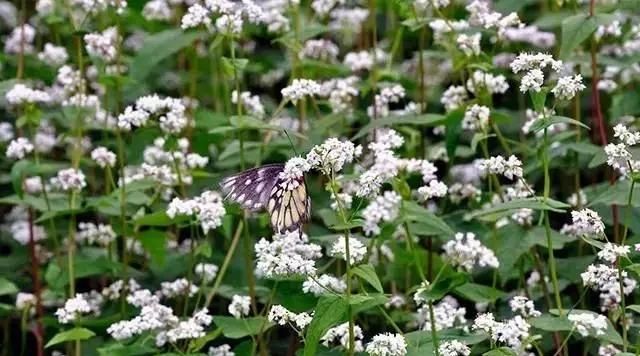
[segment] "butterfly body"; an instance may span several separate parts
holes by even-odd
[[[308,221],[310,216],[310,200],[308,196],[304,177],[292,181],[282,177],[280,173],[284,170],[284,164],[270,164],[250,169],[223,179],[220,184],[222,191],[226,194],[226,198],[239,204],[245,209],[252,211],[259,211],[264,209],[269,213],[271,224],[275,232],[280,233],[302,229],[302,225]]]

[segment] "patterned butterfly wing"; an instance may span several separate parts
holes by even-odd
[[[286,189],[280,180],[276,183],[272,189],[267,206],[267,209],[270,215],[272,227],[276,232],[281,233],[288,231],[292,231],[299,230],[303,224],[309,221],[310,213],[310,207],[311,201],[307,194],[307,189],[303,176],[298,181],[296,187],[290,190]]]
[[[279,174],[284,168],[284,164],[270,164],[259,167],[250,169],[245,171],[225,178],[220,182],[220,186],[224,194],[226,194],[226,198],[239,204],[245,209],[253,211],[258,211],[265,208],[271,193],[279,179]]]

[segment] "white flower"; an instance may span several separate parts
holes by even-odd
[[[440,101],[444,106],[446,111],[451,111],[456,109],[461,106],[468,97],[467,91],[465,87],[461,86],[449,86],[442,95]]]
[[[231,346],[227,344],[225,344],[215,347],[213,346],[209,347],[208,351],[207,356],[235,356],[235,352],[231,351]]]
[[[578,207],[585,206],[588,202],[587,197],[585,192],[581,189],[577,193],[573,193],[568,199],[567,197],[567,203],[569,204],[573,207]]]
[[[607,164],[616,169],[622,171],[628,170],[628,162],[632,159],[632,155],[628,150],[626,144],[622,143],[616,144],[611,143],[606,145],[604,149],[607,157]]]
[[[282,95],[285,100],[289,100],[296,104],[298,100],[299,100],[306,96],[312,96],[316,95],[320,93],[321,87],[318,83],[313,80],[307,79],[294,79],[290,85],[282,89],[281,92]]]
[[[509,86],[506,79],[505,75],[496,75],[478,70],[476,70],[471,77],[467,81],[466,85],[468,90],[472,93],[476,93],[480,90],[486,90],[490,94],[503,94],[508,90]]]
[[[198,263],[195,267],[195,274],[199,277],[206,283],[212,282],[215,279],[218,272],[218,266],[214,264],[206,263]]]
[[[315,260],[322,256],[321,249],[319,245],[309,243],[307,235],[298,231],[283,233],[274,235],[271,242],[263,238],[255,244],[256,258],[256,275],[271,278],[282,276],[295,275],[315,275],[316,271]]]
[[[66,48],[62,46],[57,46],[51,43],[46,43],[42,52],[38,53],[38,59],[42,61],[48,65],[52,67],[59,67],[66,63],[69,58]]]
[[[630,250],[630,246],[622,246],[608,242],[603,245],[603,247],[597,254],[598,258],[609,263],[614,264],[619,257],[626,257]]]
[[[472,330],[481,330],[489,334],[490,334],[495,330],[498,325],[498,323],[495,319],[494,315],[491,313],[485,313],[477,316],[472,326]]]
[[[434,306],[433,310],[434,314],[434,322],[436,331],[447,329],[458,325],[462,325],[466,323],[465,315],[467,310],[463,307],[459,307],[459,303],[453,298],[447,295],[441,302]],[[418,309],[418,322],[422,330],[431,331],[432,326],[430,313],[427,305],[424,305]]]
[[[322,344],[328,347],[333,344],[339,344],[345,349],[349,349],[349,322],[344,323],[339,325],[328,330],[321,338]],[[359,326],[355,325],[353,329],[354,331],[354,343],[353,348],[355,352],[362,352],[364,349],[362,343],[363,333],[362,335],[362,330]]]
[[[111,167],[115,166],[116,160],[116,155],[105,147],[96,147],[91,153],[91,157],[101,168]]]
[[[428,185],[424,186],[418,188],[418,193],[421,200],[426,201],[433,198],[438,197],[438,198],[443,197],[447,194],[448,188],[445,184],[441,182],[436,180],[431,180]]]
[[[509,305],[511,309],[514,313],[518,313],[524,317],[528,318],[529,317],[537,317],[541,315],[541,313],[535,309],[535,306],[532,300],[530,300],[526,297],[522,296],[515,296],[509,301]]]
[[[455,340],[451,340],[449,341],[445,341],[440,344],[438,349],[440,356],[469,356],[471,351],[465,344],[459,341]]]
[[[312,318],[309,314],[304,312],[297,314],[290,311],[284,307],[280,305],[273,305],[270,310],[268,314],[268,321],[276,323],[279,325],[284,325],[288,323],[296,328],[299,333],[311,322]]]
[[[74,298],[67,299],[63,307],[58,309],[55,313],[59,323],[63,324],[67,324],[73,321],[82,314],[86,314],[91,313],[92,309],[88,301],[84,298],[82,294],[76,294]]]
[[[614,128],[614,137],[618,138],[621,141],[628,146],[633,146],[640,142],[640,132],[636,131],[630,131],[626,125],[622,124],[617,124]]]
[[[570,100],[579,92],[586,88],[582,81],[582,76],[579,74],[574,76],[570,76],[560,77],[555,87],[551,91],[557,99],[564,100]]]
[[[146,289],[141,289],[143,290],[138,290],[134,291],[126,297],[126,302],[134,306],[141,308],[145,306],[159,303],[159,299],[158,296],[154,295],[150,290]]]
[[[199,288],[185,278],[179,278],[171,282],[161,282],[161,289],[158,294],[167,298],[173,298],[179,296],[194,296],[198,292]]]
[[[513,72],[518,73],[524,71],[528,71],[534,69],[538,69],[540,70],[546,67],[551,67],[552,70],[557,71],[561,69],[562,65],[562,61],[558,61],[554,60],[552,56],[548,54],[539,53],[535,54],[524,53],[520,53],[513,61],[510,65]]]
[[[376,356],[404,356],[407,352],[407,344],[404,337],[400,334],[383,333],[385,334],[381,334],[375,335],[370,343],[366,347],[366,351],[369,355]]]
[[[491,336],[494,341],[504,343],[510,347],[515,349],[519,349],[526,345],[521,344],[529,338],[529,330],[531,326],[527,322],[526,320],[519,315],[518,315],[513,318],[496,324],[495,328],[492,332]]]
[[[240,97],[238,99],[238,94],[234,89],[231,100],[235,105],[239,100],[247,112],[249,114],[257,118],[262,119],[265,115],[265,110],[258,95],[251,95],[251,93],[247,91],[240,93]]]
[[[542,88],[541,88],[544,83],[544,73],[539,69],[536,68],[529,71],[522,77],[520,87],[520,92],[525,93],[528,91],[540,92]]]
[[[47,92],[30,88],[25,85],[20,83],[16,83],[13,87],[6,92],[5,98],[8,104],[15,106],[21,105],[29,103],[47,103],[51,101],[51,97]]]
[[[471,35],[463,34],[458,35],[456,39],[457,44],[459,49],[468,57],[473,57],[471,56],[479,55],[481,52],[480,42],[481,38],[481,33],[476,33]]]
[[[116,234],[111,226],[111,225],[100,224],[96,224],[89,222],[80,222],[78,225],[78,231],[76,235],[76,240],[79,242],[85,242],[89,244],[97,243],[101,246],[107,246],[116,239]]]
[[[355,157],[359,156],[361,152],[360,146],[356,147],[351,141],[341,141],[336,138],[328,138],[323,144],[314,146],[306,157],[307,162],[311,165],[312,168],[321,170],[323,174],[328,175],[341,171],[344,165],[353,161]]]
[[[329,274],[323,274],[317,277],[310,277],[303,282],[303,293],[311,293],[317,296],[323,295],[329,293],[329,291],[336,293],[342,293],[346,290],[347,286],[345,282],[341,279]]]
[[[20,137],[11,141],[8,146],[5,154],[7,158],[16,159],[22,159],[28,154],[32,152],[35,146],[26,138]]]
[[[579,211],[572,211],[571,213],[574,230],[576,235],[583,235],[590,236],[598,238],[602,238],[604,236],[604,232],[605,226],[601,218],[598,213],[590,209],[586,208]]]
[[[118,33],[116,27],[109,27],[101,33],[94,32],[84,35],[85,47],[90,56],[99,58],[108,63],[114,61],[117,55],[117,50],[116,46],[118,39]]]
[[[172,16],[172,11],[167,1],[165,0],[151,0],[146,3],[142,10],[142,14],[145,19],[149,21],[157,20],[166,21],[170,20]],[[185,21],[184,18],[188,15],[184,15],[182,21],[183,25]],[[189,13],[191,12],[191,8],[188,9]]]
[[[352,265],[356,264],[362,261],[366,256],[367,252],[367,248],[359,239],[348,237],[349,251],[349,264]],[[344,236],[340,236],[333,244],[329,253],[329,255],[346,260],[347,258],[347,248],[346,250],[347,238]]]
[[[445,256],[453,266],[459,266],[468,271],[472,270],[475,267],[473,266],[499,268],[499,262],[495,255],[491,250],[484,246],[475,238],[475,234],[469,232],[465,234],[461,233],[456,233],[455,238],[447,242],[443,247],[445,252]]]
[[[303,47],[297,55],[301,58],[308,58],[322,61],[331,62],[335,62],[339,53],[339,49],[337,45],[332,42],[332,41],[324,39],[310,39],[305,42]],[[314,0],[313,4],[317,3]]]
[[[508,159],[505,159],[501,156],[494,156],[487,159],[477,161],[476,165],[478,169],[486,174],[486,173],[502,175],[510,179],[518,178],[522,178],[523,174],[522,163],[516,156],[511,155]]]
[[[461,126],[462,124],[463,129],[472,131],[481,130],[485,128],[488,124],[489,120],[490,110],[488,107],[475,104],[466,109]]]
[[[401,196],[394,191],[387,191],[382,195],[378,196],[364,209],[362,214],[365,220],[364,222],[363,229],[366,235],[378,235],[381,230],[379,224],[383,222],[390,222],[394,220],[398,217],[400,205],[402,200]]]
[[[166,212],[168,217],[172,219],[179,215],[195,215],[202,228],[205,233],[222,225],[222,218],[226,213],[222,199],[219,193],[212,191],[204,191],[201,195],[191,199],[183,200],[179,198],[174,198],[169,204]]]
[[[85,176],[82,171],[73,168],[70,168],[59,171],[55,177],[51,178],[51,185],[60,189],[63,191],[79,190],[85,187],[86,183]]]
[[[139,315],[130,320],[125,320],[114,323],[108,327],[107,331],[115,340],[124,340],[148,331],[161,330],[178,326],[179,320],[173,313],[172,309],[160,304],[156,303],[143,306]]]
[[[621,301],[619,275],[617,269],[603,264],[597,265],[589,265],[586,271],[580,274],[584,285],[600,292],[601,310],[612,310],[616,308]],[[638,283],[635,280],[627,277],[628,275],[627,271],[622,271],[622,288],[625,295],[632,293]]]
[[[608,326],[607,319],[604,315],[588,313],[584,313],[572,313],[568,315],[568,319],[573,323],[573,325],[580,334],[585,337],[590,335],[595,336],[604,335],[606,330]]]
[[[20,310],[24,310],[28,308],[32,307],[36,305],[37,300],[34,294],[28,293],[19,292],[16,296],[16,300],[15,303],[16,309]]]
[[[249,314],[251,303],[251,297],[247,296],[234,295],[230,304],[228,308],[229,313],[236,318],[239,319]]]

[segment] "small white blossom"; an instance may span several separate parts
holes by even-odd
[[[349,349],[349,322],[344,323],[339,325],[328,330],[321,338],[322,344],[328,347],[334,344],[339,344],[345,349]],[[358,325],[355,325],[353,329],[354,331],[354,343],[353,348],[355,352],[361,352],[365,350],[362,344],[363,335],[362,330]]]
[[[475,267],[473,266],[499,268],[499,262],[494,253],[475,238],[475,234],[470,232],[466,233],[456,233],[455,238],[447,242],[443,247],[445,252],[445,256],[453,266],[459,266],[468,271],[472,270]]]
[[[349,250],[349,264],[352,265],[360,263],[366,257],[367,251],[367,247],[359,240],[355,238],[348,238]],[[329,253],[332,256],[346,260],[347,258],[347,251],[346,247],[347,241],[347,237],[341,236],[333,244]]]
[[[469,356],[471,351],[468,346],[461,342],[456,340],[448,340],[450,341],[445,341],[440,344],[438,349],[440,356]]]
[[[366,351],[369,355],[376,356],[404,356],[407,352],[407,344],[404,337],[400,334],[383,333],[385,334],[379,334],[374,336],[371,342],[367,344]]]
[[[55,313],[59,323],[63,324],[67,324],[75,320],[82,314],[86,314],[91,313],[92,309],[88,301],[80,294],[76,294],[76,296],[67,300],[62,308],[57,309]]]
[[[14,159],[23,159],[28,154],[32,152],[35,146],[26,138],[20,137],[15,139],[10,142],[8,146],[5,154],[7,158]]]
[[[230,304],[228,308],[229,313],[236,318],[239,319],[249,314],[251,303],[251,297],[247,296],[234,295]]]
[[[583,336],[588,336],[590,335],[595,336],[604,335],[608,325],[606,317],[602,315],[589,313],[583,312],[585,313],[572,313],[568,315],[568,319],[572,322],[577,331]]]
[[[574,76],[570,76],[560,77],[555,87],[551,91],[557,99],[564,100],[570,100],[579,92],[586,88],[582,81],[582,76],[579,74]]]
[[[110,167],[114,167],[116,162],[116,154],[104,147],[96,147],[91,153],[91,157],[98,165],[103,168]]]
[[[195,274],[199,277],[206,283],[212,282],[215,279],[218,272],[218,266],[214,264],[206,263],[200,263],[195,266]]]
[[[51,185],[63,191],[80,190],[86,186],[86,182],[84,173],[82,171],[72,168],[62,170],[57,173],[56,177],[51,178]]]
[[[530,300],[526,297],[522,296],[515,296],[509,301],[509,305],[511,309],[514,313],[518,313],[526,318],[531,317],[537,317],[541,315],[539,311],[535,309],[535,306],[532,300]]]
[[[318,83],[313,80],[307,79],[294,79],[290,85],[282,89],[281,93],[284,99],[289,100],[296,104],[298,100],[302,99],[306,96],[314,96],[320,93],[321,87]]]

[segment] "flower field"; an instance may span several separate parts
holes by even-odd
[[[507,356],[640,355],[640,223],[640,121],[640,0],[623,0],[0,0],[0,152],[0,355],[64,355],[353,356]]]

